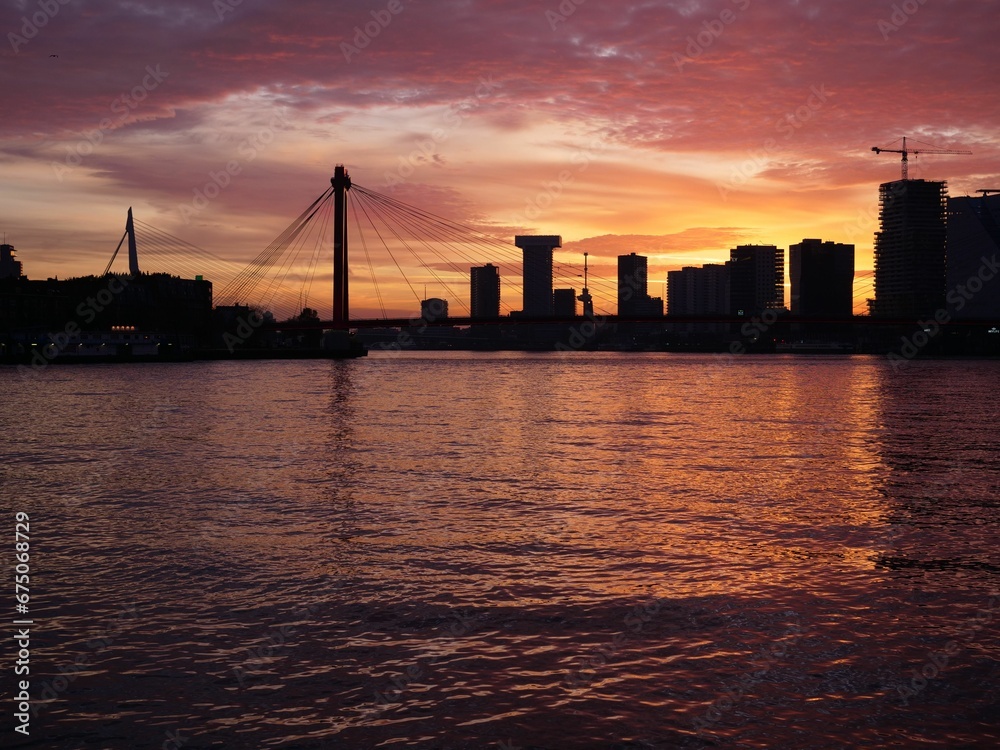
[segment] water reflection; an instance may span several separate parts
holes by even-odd
[[[901,372],[874,358],[743,357],[728,365],[706,356],[582,354],[572,357],[545,354],[419,355],[334,363],[207,363],[166,367],[50,368],[44,397],[0,371],[11,405],[2,415],[4,507],[26,507],[40,520],[38,621],[46,623],[36,666],[39,681],[54,680],[68,661],[85,656],[89,670],[46,707],[38,726],[64,744],[160,746],[165,726],[181,728],[193,747],[499,747],[706,746],[882,746],[930,741],[973,746],[991,739],[998,642],[994,630],[980,627],[927,686],[901,704],[899,687],[985,606],[996,587],[997,404],[983,396],[996,384],[997,364],[986,362],[918,362]],[[137,613],[103,651],[88,647],[95,631],[133,604]]]
[[[879,490],[885,501],[886,519],[891,528],[892,549],[878,562],[882,565],[913,575],[925,570],[934,572],[923,581],[929,585],[968,588],[970,583],[960,572],[971,570],[996,571],[992,537],[999,519],[995,500],[999,489],[1000,462],[996,450],[996,423],[1000,413],[996,400],[989,397],[997,382],[992,362],[919,362],[898,371],[883,370],[879,392],[880,439],[877,448],[885,467]],[[987,588],[996,582],[982,581]]]

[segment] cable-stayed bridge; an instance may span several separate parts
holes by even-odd
[[[427,297],[446,297],[450,310],[446,318],[423,321],[429,325],[463,326],[487,322],[521,323],[572,322],[580,317],[509,317],[524,297],[524,264],[519,248],[486,232],[432,213],[360,185],[353,184],[344,167],[338,165],[330,185],[298,215],[286,229],[246,265],[216,255],[132,217],[130,209],[125,238],[129,240],[130,268],[194,277],[203,276],[214,283],[216,306],[241,305],[272,314],[275,321],[303,327],[346,328],[394,327],[412,323],[415,316],[399,316],[399,293],[413,297],[416,311]],[[742,323],[747,319],[739,316],[618,316],[619,281],[590,274],[586,284],[594,302],[594,315],[613,322],[681,322]],[[491,264],[499,268],[502,285],[499,321],[472,317],[469,284],[470,268]],[[898,323],[903,321],[878,321],[857,314],[874,294],[873,271],[860,271],[854,275],[854,323]],[[552,286],[579,290],[584,278],[584,266],[556,258],[552,265]],[[360,308],[366,313],[352,316],[350,310]],[[137,256],[137,245],[141,247],[141,265]],[[329,264],[331,246],[333,251],[332,270]],[[785,314],[783,321],[796,322]]]

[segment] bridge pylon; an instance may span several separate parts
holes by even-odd
[[[333,243],[334,247],[333,290],[333,311],[332,320],[335,325],[347,326],[349,322],[348,257],[347,192],[351,187],[351,180],[344,165],[336,165],[334,177],[330,180],[334,190],[334,234]]]

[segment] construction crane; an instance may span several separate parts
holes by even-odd
[[[975,192],[982,194],[985,199],[990,193],[1000,193],[1000,189],[980,189]]]
[[[901,166],[902,180],[908,180],[908,154],[911,153],[915,155],[922,153],[945,154],[958,154],[971,155],[973,152],[966,150],[956,150],[932,148],[928,149],[908,149],[905,135],[902,139],[902,149],[896,149],[884,148],[873,146],[871,150],[878,154],[883,152],[892,153],[898,153],[902,155],[901,162]]]

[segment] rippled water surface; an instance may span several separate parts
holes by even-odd
[[[728,363],[711,355],[427,353],[353,361],[54,367],[27,381],[2,368],[0,503],[13,535],[12,511],[30,512],[32,539],[32,692],[38,703],[30,746],[60,748],[408,748],[993,747],[1000,744],[1000,553],[997,548],[1000,492],[1000,362],[918,362],[896,372],[883,358],[744,357]],[[7,705],[1,743],[18,744]],[[14,679],[5,658],[4,694]]]

